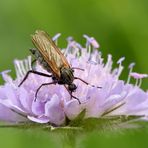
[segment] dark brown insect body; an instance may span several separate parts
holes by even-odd
[[[43,31],[36,31],[36,34],[32,36],[32,40],[37,49],[32,49],[30,50],[35,57],[35,59],[39,61],[39,62],[47,71],[52,73],[53,77],[52,75],[54,81],[57,81],[58,84],[64,84],[68,85],[68,89],[71,91],[73,91],[77,88],[75,84],[73,83],[74,77],[73,73],[74,71],[70,66],[66,58],[65,57],[55,44],[51,39],[48,34]]]

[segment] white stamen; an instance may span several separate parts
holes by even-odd
[[[28,58],[24,60],[15,60],[14,63],[17,77],[20,78],[24,77],[24,76],[27,72],[27,71],[32,69],[31,66],[31,56],[28,56]]]
[[[100,47],[100,46],[96,40],[92,37],[89,39],[91,39],[91,43],[92,45],[95,49]]]
[[[67,38],[68,43],[72,42],[74,40],[73,37],[71,37],[71,36]]]
[[[125,57],[120,58],[117,62],[118,65],[119,63],[118,71],[116,77],[119,78],[120,74],[121,76],[122,71],[124,68],[122,65],[122,63],[125,59]]]
[[[73,40],[68,40],[68,45],[64,53],[65,57],[68,53],[71,53],[75,56],[79,56],[80,54],[80,49],[82,49],[81,45],[79,44]]]
[[[53,38],[52,36],[52,40],[55,42],[56,46],[58,43],[58,39],[61,35],[61,33],[57,33]]]
[[[28,61],[27,59],[24,60],[25,70],[27,72],[29,70]]]
[[[102,57],[102,53],[100,51],[98,54],[98,57],[99,61],[98,62],[101,66],[103,64],[103,60],[104,60]]]
[[[76,46],[80,49],[82,49],[82,46],[78,43],[76,43]]]
[[[130,82],[131,76],[130,74],[132,73],[133,69],[133,68],[135,65],[134,61],[133,63],[130,64],[129,67],[130,70],[129,71],[128,79],[127,80],[127,84],[131,83]]]
[[[130,73],[131,76],[136,79],[140,79],[147,78],[148,76],[148,74],[142,74],[134,72]]]
[[[15,84],[13,82],[13,78],[12,80],[11,76],[10,76],[6,73],[10,73],[12,71],[10,70],[6,70],[2,72],[1,71],[0,75],[2,75],[2,76],[5,81],[6,82],[10,84],[12,85],[10,86],[14,86],[12,87],[16,88]]]
[[[139,79],[139,83],[138,87],[141,87],[142,83],[142,79]]]
[[[1,74],[2,76],[5,81],[10,81],[8,82],[12,81],[12,78],[6,74],[11,72],[11,70],[6,70],[2,72],[0,72],[0,76]]]
[[[74,41],[72,37],[68,37],[67,39],[68,43],[67,47],[64,52],[65,57],[68,53],[70,53],[73,47]]]
[[[90,43],[91,45],[90,41],[90,37],[86,35],[83,35],[84,39],[85,37],[87,41],[86,44],[86,48],[88,51],[88,53],[91,53],[91,47]]]
[[[26,73],[24,62],[25,61],[20,61],[20,65],[23,75],[27,74]]]
[[[105,67],[106,72],[110,72],[112,68],[113,61],[112,60],[112,55],[109,54],[108,56],[107,63],[106,62],[104,69]]]
[[[135,63],[133,62],[129,65],[129,69],[132,69],[135,65]]]
[[[86,35],[83,35],[84,39],[85,37],[87,41],[86,43],[86,47],[91,48],[90,46],[91,44],[93,48],[96,49],[100,47],[100,46],[96,40],[95,41],[94,37],[90,37]]]
[[[21,68],[20,63],[20,61],[19,60],[15,60],[14,62],[17,75],[19,78],[23,77],[24,75]]]
[[[18,67],[16,66],[16,62],[14,62],[15,69],[17,78],[19,79],[21,77],[19,73]]]
[[[121,64],[118,69],[118,71],[116,76],[118,79],[121,74],[124,68]]]
[[[28,71],[32,69],[31,64],[31,56],[28,56],[27,59],[24,60],[24,61],[25,75],[27,72]]]
[[[138,86],[139,79],[136,79],[135,87],[136,86]]]
[[[136,84],[135,85],[139,87],[140,87],[142,83],[142,79],[145,78],[147,78],[148,76],[147,74],[140,74],[135,72],[131,72],[130,75],[132,77],[135,79],[136,79]],[[139,81],[139,85],[138,83]]]
[[[112,73],[113,76],[116,76],[118,72],[118,69],[117,68],[113,70]]]
[[[32,69],[31,62],[32,59],[31,56],[28,56],[28,70],[31,70]]]
[[[95,65],[99,63],[100,61],[98,51],[97,50],[93,52],[94,53],[90,55],[90,57],[89,61],[91,61],[95,63]]]
[[[11,72],[11,70],[6,70],[2,72],[0,72],[1,76],[2,74]]]
[[[121,57],[117,62],[117,64],[120,64],[120,66],[125,59],[125,57]]]

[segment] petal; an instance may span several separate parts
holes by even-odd
[[[21,108],[15,105],[14,105],[12,101],[8,99],[4,99],[6,100],[0,100],[0,104],[1,104],[10,109],[16,112],[17,113],[24,115],[28,114]]]
[[[27,119],[13,111],[9,108],[0,103],[0,119],[1,121],[14,122],[22,122],[27,121]]]
[[[4,86],[0,86],[0,99],[6,99],[6,94],[7,92]]]
[[[73,99],[69,101],[65,104],[64,110],[67,117],[71,120],[77,117],[78,114],[79,116],[79,114],[83,109],[83,108],[76,99]]]
[[[6,70],[0,73],[2,76],[5,82],[12,83],[13,79],[12,81],[12,78],[7,74],[11,72],[11,70]]]
[[[8,83],[4,86],[6,98],[4,99],[8,99],[12,101],[13,103],[14,104],[18,106],[20,106],[20,102],[19,102],[17,93],[17,89],[15,89],[10,85]]]
[[[41,123],[48,123],[49,122],[49,118],[43,116],[41,117],[27,116],[28,119],[34,122]]]
[[[63,123],[64,123],[65,119],[65,115],[63,110],[61,106],[59,97],[57,95],[53,95],[53,96],[50,101],[48,101],[45,105],[45,116],[49,117],[51,123],[53,123],[57,125],[59,125]]]
[[[32,98],[34,97],[31,98],[30,96],[32,95],[28,95],[30,94],[22,87],[20,87],[18,92],[19,94],[19,99],[18,99],[20,102],[22,106],[22,109],[23,107],[25,111],[26,109],[26,111],[31,113],[32,112],[31,108],[33,100]]]
[[[128,106],[131,107],[132,105],[132,108],[136,106],[136,105],[140,105],[140,103],[142,103],[146,101],[147,100],[147,96],[145,92],[137,87],[133,89],[126,98],[126,99],[128,102]]]
[[[36,115],[40,116],[44,114],[45,110],[45,103],[36,101],[33,101],[32,106],[32,112]]]
[[[118,94],[122,93],[122,92],[124,88],[124,81],[120,80],[116,83],[115,83],[110,93],[111,95],[114,94]]]
[[[101,106],[103,109],[104,110],[108,109],[116,105],[122,101],[124,98],[125,100],[125,97],[127,93],[126,92],[122,92],[119,96],[119,94],[112,95],[108,97],[103,105]]]

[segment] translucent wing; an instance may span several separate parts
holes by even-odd
[[[33,43],[39,51],[43,57],[44,59],[48,64],[48,65],[50,68],[52,72],[56,77],[60,78],[60,70],[62,67],[66,67],[69,68],[70,66],[66,58],[65,57],[55,44],[46,32],[38,30],[37,30],[33,36],[32,34],[32,41]]]

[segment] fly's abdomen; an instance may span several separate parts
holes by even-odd
[[[39,63],[39,64],[43,66],[43,68],[47,70],[48,72],[52,72],[51,71],[47,63],[44,59],[40,52],[36,49],[35,48],[31,48],[33,49],[30,49],[31,53],[33,54],[35,58]]]

